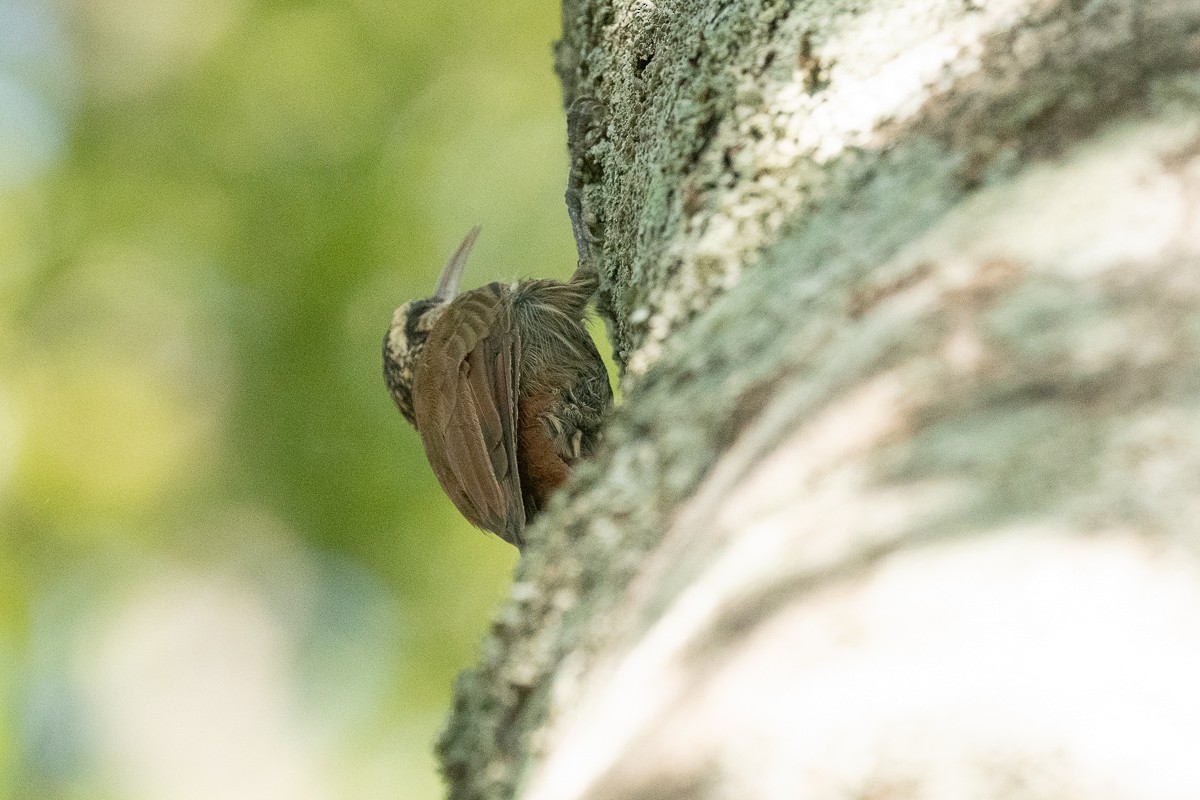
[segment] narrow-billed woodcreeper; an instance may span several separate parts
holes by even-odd
[[[565,283],[553,280],[523,280],[510,285],[495,283],[457,295],[462,272],[479,228],[470,231],[443,271],[432,298],[408,302],[397,309],[383,344],[384,376],[400,412],[418,431],[434,474],[456,507],[472,524],[496,534],[520,548],[524,541],[524,528],[566,478],[573,464],[596,448],[602,418],[613,401],[606,369],[584,325],[587,303],[596,290],[597,278],[583,254],[587,245],[580,242],[581,263],[574,275]]]

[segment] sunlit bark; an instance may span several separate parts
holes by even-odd
[[[1200,564],[1200,0],[887,0],[772,2],[567,0],[557,61],[568,99],[590,94],[608,109],[587,150],[585,197],[626,392],[603,454],[586,467],[538,526],[479,667],[465,676],[441,751],[454,798],[1187,798],[1200,784]]]

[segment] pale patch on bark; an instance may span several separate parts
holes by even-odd
[[[812,588],[744,634],[737,647],[713,652],[705,627],[665,644],[657,627],[597,685],[524,796],[541,799],[675,796],[662,789],[720,777],[721,793],[694,796],[894,798],[1187,798],[1200,783],[1200,690],[1193,679],[1200,667],[1200,575],[1188,557],[1126,532],[1093,533],[1038,525],[998,532],[994,538],[897,553],[850,580]],[[669,615],[659,623],[664,631],[678,622]]]

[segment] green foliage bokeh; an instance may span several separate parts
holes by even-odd
[[[438,490],[415,436],[393,408],[380,378],[379,345],[395,305],[429,292],[441,265],[471,224],[483,225],[466,283],[571,272],[574,251],[561,198],[566,171],[565,130],[550,49],[558,29],[558,4],[551,1],[445,3],[405,0],[0,0],[0,694],[0,798],[424,798],[440,792],[430,751],[457,671],[470,664],[516,558],[508,546],[467,526]]]

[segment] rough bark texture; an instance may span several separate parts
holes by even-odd
[[[583,468],[537,527],[479,666],[460,680],[455,711],[440,747],[452,797],[546,800],[664,798],[1193,798],[1200,789],[1200,219],[1200,0],[566,0],[557,61],[567,100],[590,94],[607,110],[589,135],[585,210],[597,239],[603,298],[627,388],[603,454]]]

